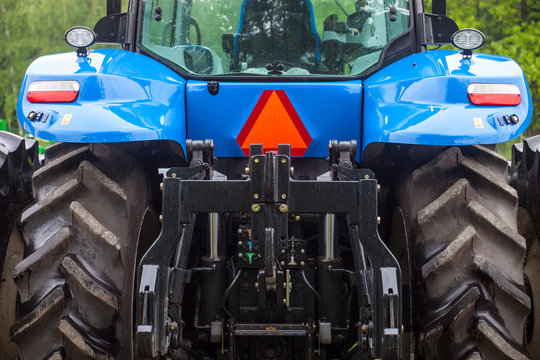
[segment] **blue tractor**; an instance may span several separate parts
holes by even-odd
[[[64,36],[77,51],[40,57],[29,66],[22,84],[17,110],[21,126],[35,137],[58,142],[46,150],[44,159],[36,160],[35,144],[2,133],[2,220],[5,225],[0,242],[2,276],[0,353],[9,359],[376,359],[540,359],[540,271],[540,247],[536,238],[540,141],[534,138],[516,148],[509,178],[509,162],[495,151],[495,145],[522,135],[532,120],[532,99],[521,68],[509,58],[476,52],[486,39],[478,29],[460,29],[446,14],[446,0],[433,0],[429,14],[420,0],[131,0],[125,14],[119,0],[107,0],[107,15],[92,29],[74,26]],[[92,50],[94,42],[118,44],[116,48]],[[460,50],[439,50],[439,46],[451,43]]]

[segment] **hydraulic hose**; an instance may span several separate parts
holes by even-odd
[[[242,272],[242,269],[240,269],[229,286],[226,290],[223,296],[222,303],[222,307],[224,311],[228,317],[233,319],[232,315],[229,311],[226,306],[226,302],[232,290],[237,283],[239,279]]]
[[[318,300],[321,306],[322,316],[323,319],[327,318],[326,317],[326,310],[325,305],[320,295],[313,287],[309,282],[305,274],[305,270],[301,270],[302,278],[305,284],[308,288],[315,296]]]

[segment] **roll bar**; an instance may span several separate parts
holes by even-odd
[[[432,3],[432,12],[433,14],[442,15],[446,15],[446,0],[433,0]]]
[[[122,1],[120,0],[107,0],[107,15],[111,15],[121,13],[121,5]]]

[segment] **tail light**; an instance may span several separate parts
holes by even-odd
[[[78,96],[80,88],[80,84],[76,81],[35,81],[30,84],[27,94],[28,101],[35,103],[44,103],[71,102],[75,100]]]
[[[476,105],[519,105],[521,102],[521,95],[518,86],[514,84],[499,84],[477,83],[472,83],[467,86],[467,91],[470,102]]]

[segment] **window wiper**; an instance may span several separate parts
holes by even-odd
[[[283,75],[284,65],[278,61],[274,61],[273,65],[272,63],[271,65],[270,63],[266,65],[266,69],[269,71],[268,74],[269,75]]]
[[[231,72],[229,73],[219,74],[219,76],[266,76],[266,74],[253,72]]]

